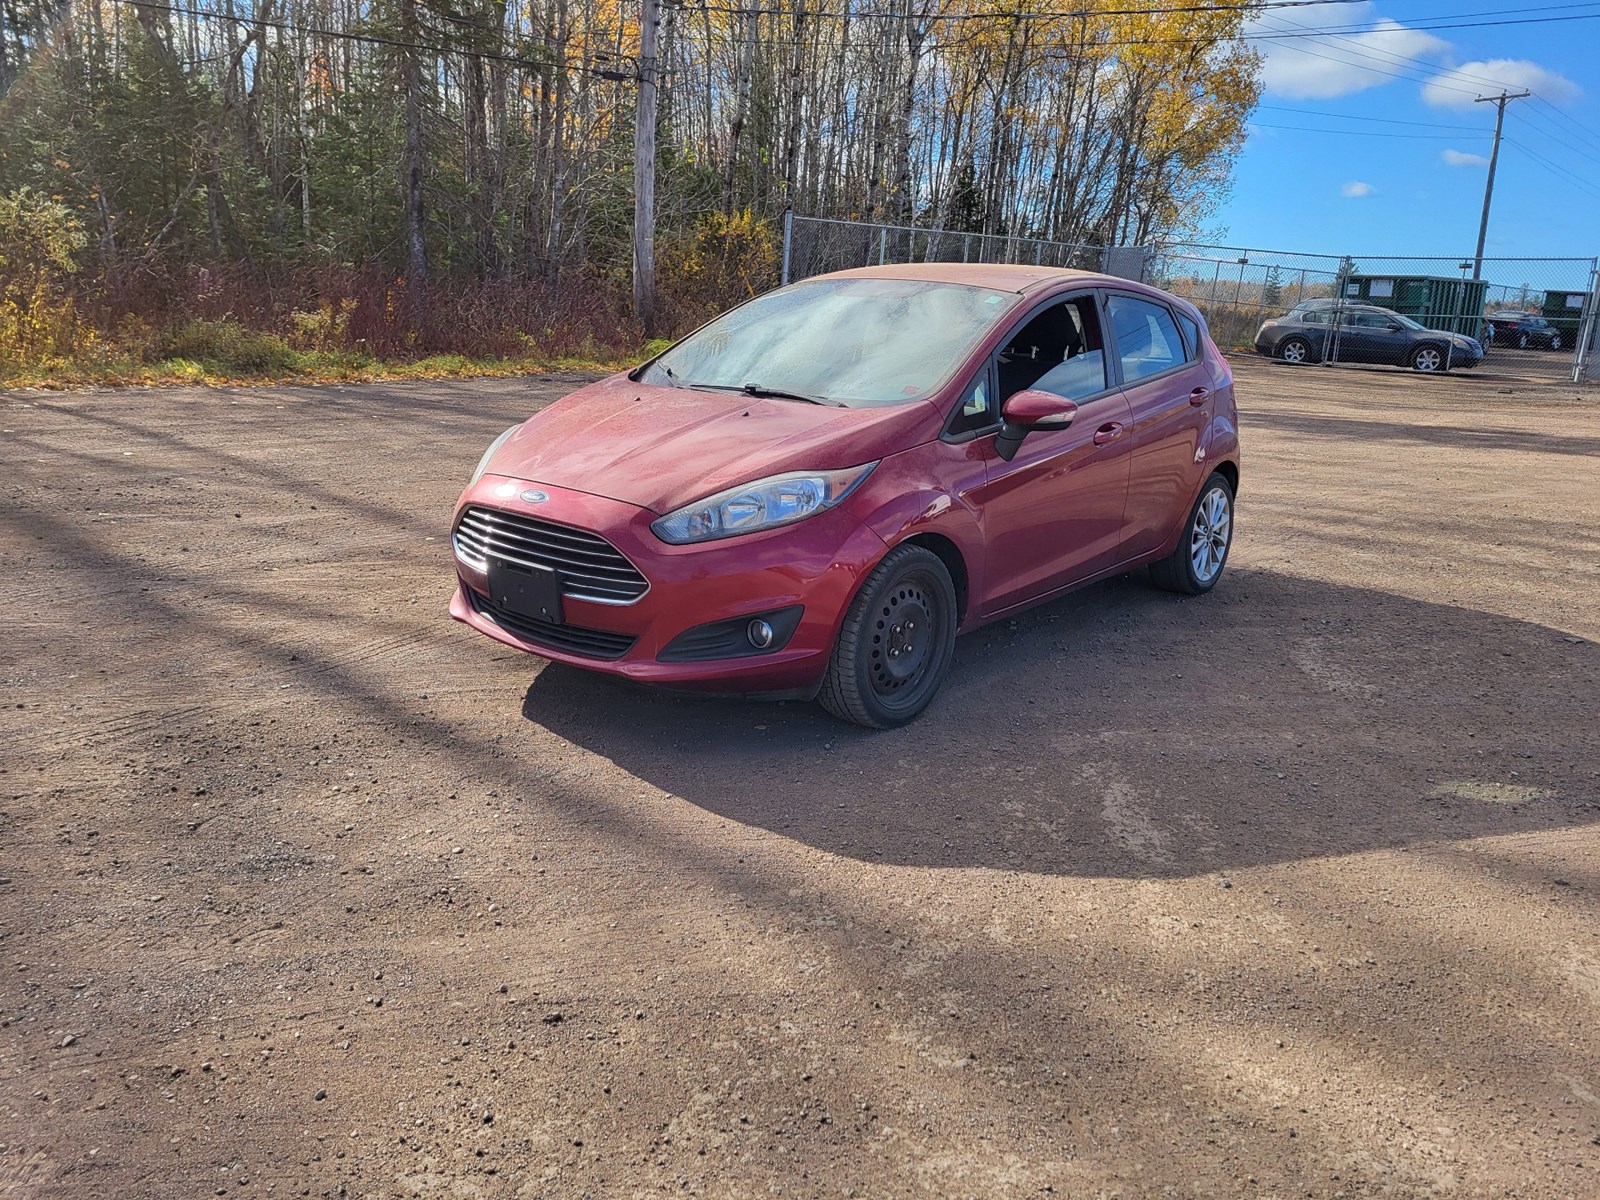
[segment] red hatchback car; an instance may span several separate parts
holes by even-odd
[[[450,613],[495,640],[560,662],[671,688],[775,697],[818,697],[834,715],[872,728],[900,725],[923,711],[947,674],[956,635],[1112,574],[1149,563],[1156,583],[1181,592],[1207,592],[1221,575],[1231,543],[1240,454],[1231,373],[1191,304],[1144,285],[1084,272],[1003,265],[923,264],[849,271],[810,279],[750,300],[636,369],[583,387],[495,439],[457,505],[452,534],[459,585]]]

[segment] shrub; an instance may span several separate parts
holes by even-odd
[[[166,358],[187,360],[202,364],[210,373],[233,376],[279,374],[291,372],[296,366],[295,352],[278,336],[249,329],[230,318],[216,321],[191,320],[170,335],[164,348]]]
[[[0,194],[0,370],[66,361],[85,349],[94,340],[82,326],[72,300],[61,293],[65,279],[77,271],[76,255],[87,242],[79,219],[65,206],[25,187],[9,194]]]
[[[690,232],[666,240],[658,260],[657,285],[673,323],[679,326],[697,325],[723,311],[774,286],[778,281],[780,254],[779,236],[775,228],[748,209],[729,215],[714,212],[704,215]]]
[[[291,316],[297,344],[303,349],[321,351],[345,351],[351,349],[349,327],[351,317],[359,303],[354,297],[345,297],[335,303],[325,299],[319,300],[316,309],[309,311],[295,311]]]

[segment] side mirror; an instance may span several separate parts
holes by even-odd
[[[1387,328],[1392,331],[1401,331],[1404,327],[1399,323],[1394,321],[1387,322]]]
[[[996,449],[1002,459],[1012,461],[1027,434],[1035,430],[1065,429],[1070,425],[1079,409],[1076,403],[1056,394],[1027,388],[1012,395],[1002,406],[1002,427],[996,439]]]

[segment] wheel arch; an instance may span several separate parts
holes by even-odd
[[[1231,460],[1225,459],[1213,465],[1213,472],[1223,475],[1227,482],[1236,499],[1239,489],[1239,469],[1237,464]]]
[[[955,588],[957,601],[957,625],[958,629],[965,623],[969,604],[969,575],[965,557],[956,542],[942,534],[928,531],[914,533],[896,543],[890,550],[902,545],[916,545],[928,550],[941,560],[949,573]]]

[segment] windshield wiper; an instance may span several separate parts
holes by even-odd
[[[697,382],[676,384],[692,390],[711,391],[747,395],[752,397],[786,399],[833,407],[850,407],[844,403],[775,388],[768,388],[752,382],[740,385]]]
[[[795,400],[824,406],[847,407],[844,403],[779,389],[770,388],[754,383],[745,383],[738,390],[747,395],[760,398],[774,398]]]

